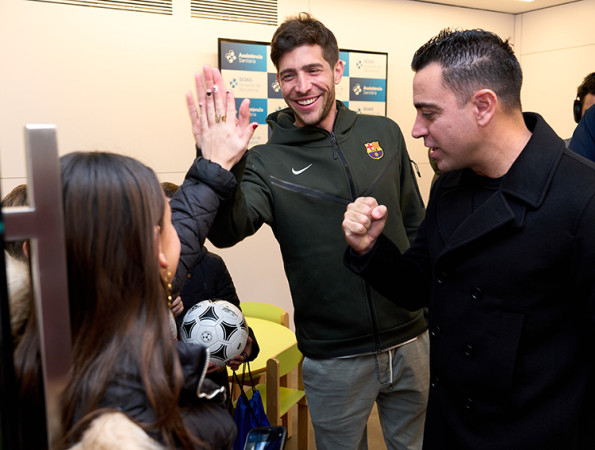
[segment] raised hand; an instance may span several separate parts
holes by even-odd
[[[196,144],[201,149],[203,157],[219,164],[228,170],[239,161],[244,154],[258,124],[250,121],[249,99],[244,99],[240,105],[239,114],[236,113],[235,100],[232,92],[227,89],[220,73],[217,69],[204,65],[203,74],[197,73],[195,77],[197,104],[191,92],[186,92],[186,100]]]
[[[371,197],[360,197],[347,206],[342,226],[347,244],[358,254],[365,254],[372,248],[378,237],[383,231],[387,218],[387,208],[383,205],[378,205],[377,201]]]

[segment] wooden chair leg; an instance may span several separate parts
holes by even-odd
[[[308,436],[309,432],[309,412],[306,399],[304,397],[298,404],[298,450],[307,450],[308,448],[309,440]]]
[[[292,407],[282,418],[282,424],[287,430],[287,439],[294,435],[293,424],[293,412],[295,408]],[[292,377],[293,371],[288,374],[280,378],[280,386],[294,388],[296,383],[294,382]]]

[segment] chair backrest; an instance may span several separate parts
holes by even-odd
[[[241,302],[240,306],[244,315],[247,317],[253,317],[271,321],[289,327],[289,316],[287,312],[280,307],[275,305],[259,302]]]
[[[298,347],[296,342],[288,348],[277,354],[273,359],[278,362],[279,371],[278,376],[281,377],[286,375],[300,364],[303,356]]]

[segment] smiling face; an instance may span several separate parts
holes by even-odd
[[[293,112],[296,118],[295,124],[299,127],[307,125],[319,127],[331,132],[336,113],[335,92],[335,86],[341,81],[343,73],[343,64],[340,59],[333,67],[324,59],[322,49],[319,45],[302,45],[283,55],[279,61],[278,72],[278,79],[284,99]]]
[[[413,99],[417,114],[412,133],[413,138],[423,138],[425,146],[430,149],[430,157],[436,161],[439,169],[444,172],[474,166],[480,162],[480,145],[472,102],[467,102],[461,106],[458,99],[452,91],[444,86],[442,76],[442,67],[437,63],[432,63],[415,73],[413,84]]]

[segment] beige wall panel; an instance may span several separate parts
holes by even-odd
[[[595,0],[584,0],[528,13],[518,16],[522,24],[522,31],[521,38],[523,54],[542,52],[548,52],[558,49],[564,49],[582,46],[589,42],[594,44],[595,32],[594,22],[595,12]]]
[[[523,55],[522,62],[524,77],[522,100],[524,110],[537,112],[543,116],[557,133],[563,138],[570,138],[576,126],[573,116],[572,107],[577,88],[588,73],[595,72],[595,42],[594,44],[560,50]]]
[[[570,138],[576,125],[572,113],[572,104],[576,96],[576,89],[588,73],[595,72],[595,29],[592,18],[595,17],[595,0],[584,0],[579,2],[525,14],[518,18],[516,26],[521,45],[519,51],[524,74],[522,97],[524,109],[541,113],[558,134],[563,138]]]

